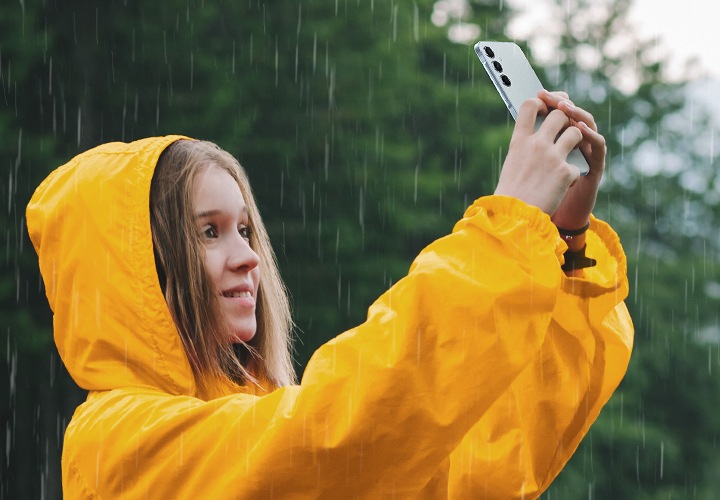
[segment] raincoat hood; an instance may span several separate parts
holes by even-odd
[[[150,185],[157,161],[163,150],[183,136],[167,136],[126,143],[105,144],[79,155],[50,174],[36,190],[27,208],[27,227],[37,253],[49,303],[54,313],[54,338],[63,362],[77,384],[87,390],[109,390],[121,387],[144,387],[158,389],[171,394],[192,394],[196,391],[193,374],[160,287],[155,265],[150,225],[149,202]]]

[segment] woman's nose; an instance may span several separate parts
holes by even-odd
[[[249,242],[238,234],[237,239],[234,239],[230,244],[230,252],[228,258],[228,266],[232,269],[241,269],[247,271],[251,270],[258,266],[259,262],[259,258],[256,252],[251,247]]]

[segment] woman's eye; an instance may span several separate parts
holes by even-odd
[[[245,227],[240,227],[238,230],[239,233],[245,240],[250,241],[251,237],[253,233],[252,228],[247,226],[243,226]]]
[[[204,228],[203,233],[204,237],[211,239],[214,239],[218,237],[218,234],[215,227],[211,225]]]

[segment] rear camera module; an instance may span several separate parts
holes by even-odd
[[[502,81],[505,86],[509,87],[511,86],[511,82],[507,75],[502,75],[501,78]]]
[[[485,50],[484,51],[488,57],[493,58],[495,57],[494,51],[488,46],[485,46],[483,50]]]

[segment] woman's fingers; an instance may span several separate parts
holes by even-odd
[[[560,110],[552,110],[545,119],[538,132],[548,140],[550,140],[554,142],[561,132],[571,125],[570,119]]]
[[[606,147],[606,142],[604,136],[591,127],[584,121],[578,122],[578,127],[582,133],[584,138],[590,143],[593,148],[597,147],[603,149]]]
[[[561,100],[556,108],[562,111],[572,120],[576,122],[584,122],[593,130],[597,130],[597,127],[593,115],[582,108],[575,106],[570,100]]]
[[[580,149],[588,161],[592,173],[601,175],[604,169],[606,153],[606,141],[603,135],[599,133],[584,122],[578,122],[578,127],[583,136],[583,140],[580,144]]]
[[[515,130],[529,135],[534,133],[535,129],[535,124],[538,114],[543,114],[547,113],[547,107],[541,99],[535,98],[531,98],[523,102],[518,111]]]
[[[518,112],[516,124],[495,193],[499,195],[515,197],[539,208],[548,214],[553,214],[571,186],[579,176],[578,169],[568,164],[566,160],[568,154],[584,136],[577,127],[571,125],[571,119],[563,112],[556,109],[546,116],[540,128],[535,132],[535,127],[537,116],[548,112],[548,104],[565,97],[556,94],[553,101],[548,101],[538,98],[529,99],[522,104]]]
[[[569,126],[562,132],[556,141],[556,146],[560,148],[560,151],[564,158],[583,140],[583,133],[577,126]]]
[[[583,134],[574,124],[573,120],[563,111],[559,109],[554,109],[547,115],[537,133],[542,139],[550,144],[555,143],[559,148],[561,153],[565,158],[583,139]],[[516,130],[527,136],[534,134],[537,116],[547,110],[547,106],[542,99],[528,99],[521,106],[518,115],[516,126]],[[569,102],[564,98],[562,102]]]
[[[555,91],[551,92],[543,89],[538,92],[538,96],[545,104],[551,108],[557,108],[561,101],[565,101],[572,102],[569,97],[567,93],[563,91]]]
[[[562,110],[573,122],[585,122],[592,130],[597,130],[595,120],[592,114],[585,110],[577,106],[571,101],[566,93],[561,91],[549,92],[545,90],[538,91],[538,97],[550,108]]]
[[[591,172],[601,175],[604,169],[606,152],[605,138],[597,132],[597,125],[592,114],[584,109],[577,106],[570,100],[564,92],[549,92],[545,90],[538,91],[538,96],[548,107],[563,112],[569,119],[570,125],[575,126],[582,132],[583,139],[577,146],[588,161]],[[553,115],[554,111],[549,114]]]

